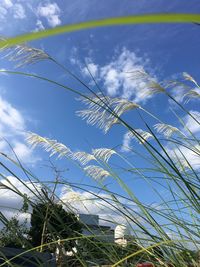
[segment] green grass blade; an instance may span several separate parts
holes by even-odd
[[[134,24],[161,23],[200,23],[200,14],[147,14],[143,15],[138,15],[121,17],[117,17],[109,18],[98,20],[88,21],[75,24],[65,25],[37,32],[32,32],[21,35],[4,40],[0,42],[0,48],[6,47],[10,47],[18,44],[48,37],[60,34],[74,32],[82,30],[108,26],[130,25]]]

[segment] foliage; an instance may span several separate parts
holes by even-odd
[[[37,246],[41,245],[41,241],[43,237],[43,243],[46,243],[61,239],[66,239],[72,237],[78,236],[81,232],[82,226],[77,217],[74,213],[65,211],[62,206],[63,205],[52,203],[47,202],[45,203],[37,203],[33,208],[31,216],[31,225],[30,229],[29,234],[30,239],[33,246]],[[69,250],[76,245],[76,241],[72,240],[64,243],[65,249]],[[50,248],[55,250],[55,246]]]
[[[18,36],[4,40],[0,41],[0,48],[10,47],[14,45],[18,45],[22,43],[39,39],[49,37],[55,35],[72,32],[82,30],[100,27],[110,26],[123,25],[139,24],[152,23],[200,23],[200,18],[199,14],[144,14],[140,15],[121,17],[117,17],[104,19],[100,20],[88,21],[76,24],[66,25],[37,32],[33,32]]]
[[[97,237],[93,238],[85,238],[81,240],[79,240],[77,246],[78,252],[82,259],[86,262],[92,262],[100,264],[108,264],[112,262],[118,258],[116,252],[115,248],[115,244],[103,241]]]
[[[4,247],[21,248],[27,247],[28,241],[27,243],[27,238],[26,240],[28,229],[27,231],[26,221],[22,223],[20,223],[16,215],[9,220],[8,220],[5,226],[1,229],[0,234],[0,247]]]
[[[96,92],[63,66],[49,56],[42,55],[41,59],[32,54],[29,59],[25,53],[25,64],[37,62],[44,59],[52,61],[80,83],[87,90],[87,94],[44,77],[34,74],[19,72],[6,72],[37,78],[59,86],[80,96],[82,101],[86,108],[77,112],[78,116],[86,120],[88,124],[95,125],[106,133],[115,125],[125,130],[130,141],[136,141],[135,146],[127,148],[131,156],[127,158],[120,150],[108,148],[93,149],[89,151],[73,151],[62,143],[32,133],[28,133],[28,141],[34,147],[39,146],[50,152],[50,156],[71,160],[96,182],[96,188],[89,184],[86,190],[82,184],[78,185],[71,182],[70,186],[76,188],[84,190],[95,196],[95,200],[102,200],[102,208],[105,207],[123,218],[131,228],[131,234],[135,236],[135,242],[123,248],[114,244],[110,245],[99,241],[97,238],[82,240],[79,244],[78,253],[72,256],[82,264],[88,260],[94,261],[98,257],[117,266],[123,264],[149,260],[166,266],[166,261],[174,267],[185,267],[193,261],[197,264],[196,252],[191,252],[191,247],[197,250],[200,246],[199,215],[200,211],[199,190],[199,160],[200,154],[199,137],[192,132],[185,121],[186,116],[196,124],[200,125],[199,117],[186,108],[189,101],[199,101],[199,86],[195,79],[187,73],[183,74],[180,80],[167,81],[160,83],[147,79],[148,73],[136,73],[134,78],[139,75],[150,81],[145,92],[146,96],[162,93],[162,97],[173,102],[176,107],[171,114],[171,121],[176,121],[176,127],[161,120],[158,115],[132,101],[103,95],[102,92]],[[48,242],[70,237],[78,236],[81,231],[81,226],[74,214],[65,211],[61,205],[49,201],[46,203],[40,202],[34,206],[31,221],[31,228],[29,234],[33,246],[44,245]],[[143,202],[126,181],[126,176],[130,177],[133,182],[136,178],[142,180],[142,184],[147,183],[154,193],[159,203],[155,205]],[[139,112],[143,129],[139,129],[124,118],[124,112]],[[107,178],[114,182],[121,190],[121,194],[112,191],[108,185]],[[182,88],[182,97],[180,101],[175,98],[173,90],[177,86]],[[69,241],[65,243],[66,250],[70,250],[74,246],[78,246],[75,241]],[[132,156],[142,160],[143,166],[135,164]],[[117,165],[111,163],[112,156],[118,158]],[[104,193],[103,197],[95,191]],[[26,174],[31,175],[28,171],[23,169]],[[60,184],[70,185],[62,181]],[[144,118],[150,115],[150,120]],[[51,251],[56,249],[52,246]]]
[[[193,251],[189,249],[185,250],[187,249],[183,250],[177,253],[177,257],[179,258],[189,265],[189,264],[193,264],[197,262],[198,262],[199,252],[197,251]]]

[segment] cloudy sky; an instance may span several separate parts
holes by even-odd
[[[33,42],[29,44],[40,49],[44,49],[47,53],[74,73],[94,90],[98,90],[91,78],[88,69],[106,95],[113,97],[122,97],[135,102],[160,117],[163,122],[178,126],[178,121],[172,114],[170,109],[174,109],[181,117],[189,129],[198,135],[200,131],[199,126],[186,114],[180,114],[171,102],[161,95],[152,96],[147,94],[143,88],[149,81],[140,77],[133,79],[132,74],[136,71],[149,73],[154,82],[158,82],[175,77],[181,78],[181,73],[186,72],[190,74],[198,80],[199,76],[199,58],[200,26],[193,24],[163,24],[159,25],[149,25],[123,26],[95,29],[58,36]],[[106,135],[100,130],[89,125],[74,114],[80,109],[81,103],[75,99],[75,95],[57,86],[36,79],[2,73],[0,77],[0,135],[8,141],[21,161],[36,174],[38,178],[44,181],[51,180],[54,176],[49,168],[43,165],[47,165],[48,154],[40,150],[32,150],[25,141],[26,132],[30,131],[46,137],[58,140],[74,151],[84,151],[89,152],[95,148],[106,147],[111,148],[115,147],[136,165],[141,166],[145,164],[139,158],[129,154],[129,147],[133,146],[137,148],[138,144],[134,142],[123,128],[115,126]],[[31,31],[37,31],[66,24],[109,17],[148,13],[196,13],[200,8],[199,0],[167,2],[163,0],[157,1],[140,0],[126,1],[87,0],[63,1],[15,0],[0,0],[0,35],[4,37],[13,36]],[[52,62],[46,60],[36,64],[19,68],[16,70],[37,74],[51,79],[84,93],[89,93],[84,86],[73,79],[61,68]],[[119,166],[119,161],[114,159],[113,163],[126,183],[146,202],[153,202],[158,200],[152,198],[153,194],[145,182],[123,173]],[[61,162],[55,161],[59,168],[68,169],[62,176],[69,182],[96,184],[69,161],[62,160]],[[124,117],[136,128],[146,130],[137,113],[134,111]],[[14,70],[17,63],[9,60],[6,52],[2,52],[0,70]],[[198,105],[195,101],[190,101],[186,106],[196,118],[200,116]],[[5,191],[0,199],[0,204],[6,206],[13,205],[13,201]],[[0,151],[8,154],[13,153],[4,139],[0,139]],[[108,177],[107,184],[111,190],[119,192],[121,191],[112,179]],[[181,101],[182,91],[178,86],[171,92],[176,99]],[[193,160],[197,169],[200,163],[196,157],[185,149],[183,153]],[[98,208],[94,209],[93,202],[87,201],[88,211],[102,214]],[[66,199],[70,199],[68,195],[64,194],[62,187],[59,194]],[[149,119],[150,124],[156,122],[143,113],[145,119]],[[86,212],[84,208],[77,204],[78,210]],[[175,152],[170,146],[166,148],[171,153]],[[86,197],[79,189],[79,197]],[[4,170],[0,170],[4,176],[8,175]],[[109,207],[104,210],[109,215]]]

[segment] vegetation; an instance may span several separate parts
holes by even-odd
[[[31,216],[31,225],[30,229],[29,234],[30,239],[33,246],[39,246],[42,244],[49,243],[55,240],[64,239],[71,237],[79,236],[81,232],[82,226],[77,217],[74,213],[65,211],[61,204],[50,203],[46,203],[37,203],[33,208]],[[64,246],[67,251],[71,251],[72,248],[76,246],[76,240],[71,240],[64,243]],[[55,252],[55,243],[54,246],[49,248]]]
[[[27,246],[27,230],[26,221],[21,224],[20,223],[17,217],[15,217],[17,216],[13,217],[4,224],[5,226],[1,229],[0,234],[0,247],[5,247],[22,248]]]
[[[63,201],[58,198],[56,188],[52,189],[34,176],[20,164],[2,153],[2,158],[22,170],[33,184],[38,184],[59,200],[61,204],[56,204],[51,201],[44,203],[39,189],[33,192],[38,202],[27,198],[28,204],[32,206],[31,228],[29,234],[32,244],[35,249],[47,247],[61,243],[69,250],[74,246],[78,248],[77,252],[73,251],[72,259],[76,262],[74,266],[86,266],[91,262],[96,262],[96,258],[100,257],[113,266],[132,266],[142,261],[151,261],[157,266],[162,266],[185,267],[189,265],[198,266],[198,252],[200,244],[199,214],[200,210],[199,183],[199,161],[200,154],[199,137],[192,132],[183,118],[185,116],[199,127],[200,121],[198,115],[186,109],[189,101],[199,101],[200,97],[198,82],[190,75],[185,72],[179,80],[170,80],[159,83],[148,74],[140,71],[131,74],[136,81],[139,77],[146,85],[145,95],[150,96],[158,94],[173,102],[176,107],[169,116],[171,116],[171,121],[177,120],[179,125],[170,125],[149,110],[129,100],[105,95],[100,90],[96,92],[75,75],[50,56],[43,51],[22,45],[9,52],[9,58],[23,65],[32,64],[45,59],[55,63],[57,67],[62,67],[64,71],[74,79],[81,83],[86,92],[79,91],[45,77],[34,74],[19,72],[6,72],[40,79],[77,94],[85,108],[77,111],[77,115],[83,119],[89,124],[98,126],[105,134],[114,126],[126,129],[128,139],[135,142],[134,148],[127,146],[126,148],[132,156],[136,156],[144,162],[143,167],[136,165],[132,158],[124,156],[120,149],[106,148],[95,148],[90,151],[74,151],[68,146],[57,141],[39,135],[35,133],[28,133],[27,141],[33,148],[41,147],[53,156],[74,162],[87,176],[96,181],[96,187],[88,185],[91,194],[103,202],[102,206],[108,207],[118,215],[122,216],[131,229],[131,234],[134,238],[134,242],[130,242],[127,247],[123,248],[114,244],[99,242],[99,238],[81,236],[81,226],[74,214],[66,212],[62,207]],[[137,178],[148,184],[158,199],[158,204],[144,203],[126,183],[122,173],[133,180]],[[132,112],[134,116],[140,116],[142,129],[136,128],[132,122],[127,121],[125,113]],[[55,185],[65,185],[71,188],[80,188],[87,192],[88,188],[84,186],[57,180]],[[183,96],[181,100],[176,100],[172,90],[177,86],[183,88]],[[112,191],[106,183],[107,179],[111,179],[121,190],[121,194]],[[20,180],[11,168],[2,165],[3,169]],[[7,186],[6,190],[12,190],[23,198],[23,194],[11,186]],[[7,231],[8,227],[3,229],[3,235],[10,237],[11,232]],[[14,224],[14,229],[18,227],[18,222],[12,219],[10,224]],[[63,256],[64,264],[69,264],[70,258]],[[102,198],[97,189],[105,193],[107,197]],[[114,155],[117,159],[117,167],[112,162]],[[20,244],[23,235],[17,235]],[[162,188],[164,195],[159,192]],[[118,223],[113,219],[113,224]],[[18,242],[14,240],[14,245]]]
[[[120,25],[138,24],[153,23],[200,23],[200,18],[199,14],[142,14],[144,15],[139,15],[120,17],[111,18],[99,20],[89,21],[76,24],[60,26],[55,28],[47,29],[37,32],[33,32],[14,37],[15,38],[9,38],[8,40],[4,40],[0,41],[0,48],[11,47],[15,45],[19,45],[25,42],[31,41],[56,35],[60,34],[73,32],[92,28],[109,26]]]

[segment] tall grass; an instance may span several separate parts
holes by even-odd
[[[89,177],[96,182],[96,186],[68,182],[63,179],[57,179],[53,181],[42,181],[26,169],[18,159],[16,154],[15,160],[1,152],[2,161],[1,165],[2,169],[1,176],[8,184],[1,184],[1,190],[10,190],[22,197],[29,206],[34,206],[35,201],[54,201],[61,204],[68,210],[73,210],[73,206],[63,200],[59,195],[58,187],[63,186],[73,190],[82,190],[89,194],[94,203],[100,200],[102,207],[121,217],[130,229],[132,237],[127,247],[123,248],[116,244],[102,242],[101,238],[95,235],[85,236],[77,233],[76,240],[80,239],[78,252],[74,254],[73,259],[75,263],[71,262],[69,266],[87,266],[96,262],[101,254],[101,261],[116,266],[131,266],[142,261],[151,261],[157,266],[165,266],[169,263],[173,266],[187,266],[191,264],[199,266],[197,257],[191,254],[192,250],[198,251],[200,244],[200,231],[199,222],[200,200],[199,192],[200,186],[199,180],[200,156],[199,136],[193,133],[182,118],[187,115],[196,125],[200,125],[200,117],[186,109],[188,101],[199,101],[199,85],[189,74],[183,73],[183,79],[159,83],[153,79],[146,73],[136,72],[132,73],[132,78],[148,80],[147,89],[144,96],[162,94],[176,106],[168,116],[171,116],[171,121],[178,121],[179,126],[170,125],[159,119],[159,114],[155,114],[138,104],[126,99],[107,96],[102,90],[95,91],[77,76],[43,51],[25,46],[18,46],[14,51],[12,47],[8,59],[24,65],[32,64],[44,59],[55,63],[60,68],[83,86],[86,91],[81,92],[49,78],[34,74],[23,72],[4,71],[8,73],[40,79],[74,93],[79,99],[84,108],[77,111],[77,115],[89,124],[97,126],[106,134],[113,126],[125,128],[127,134],[127,138],[135,143],[134,147],[126,147],[128,154],[123,153],[119,147],[94,148],[90,151],[75,151],[69,146],[39,135],[35,133],[27,133],[27,141],[33,148],[40,147],[52,156],[68,160],[73,163]],[[156,204],[144,202],[140,196],[135,192],[134,187],[129,186],[124,176],[125,175],[131,179],[140,179],[141,183],[147,183],[157,200]],[[32,194],[31,198],[25,195],[12,185],[6,175],[4,175],[5,171],[23,184]],[[139,129],[129,122],[123,114],[131,111],[133,116],[139,116],[144,129]],[[185,91],[181,102],[173,96],[171,89],[176,85],[183,87]],[[48,244],[41,241],[40,249],[55,244],[63,244],[71,239],[60,240],[56,238]],[[23,179],[13,171],[11,162],[15,171],[18,167],[29,182],[25,183]],[[117,192],[112,190],[107,183],[107,178],[118,186]],[[134,156],[141,160],[142,166],[134,164]],[[118,224],[114,217],[109,219],[113,226]],[[5,219],[2,214],[0,221],[5,224]],[[10,264],[12,267],[12,260],[0,265]],[[117,160],[117,168],[113,161],[114,156]],[[88,248],[88,253],[83,251],[84,246]],[[39,249],[30,247],[30,251]],[[186,251],[190,256],[184,257]],[[51,229],[54,234],[57,229]],[[104,193],[99,194],[99,190]],[[46,221],[44,217],[44,226]]]
[[[136,15],[120,17],[106,18],[98,20],[80,22],[75,24],[63,25],[58,27],[47,29],[37,32],[26,33],[18,36],[12,37],[7,40],[0,40],[0,48],[11,47],[15,45],[19,45],[23,43],[35,40],[49,37],[60,34],[69,33],[77,31],[90,29],[94,28],[103,27],[123,25],[129,25],[140,24],[155,23],[153,24],[162,23],[200,23],[200,14],[192,14],[176,13],[174,14],[166,13],[161,14],[159,13],[156,14],[148,14]]]

